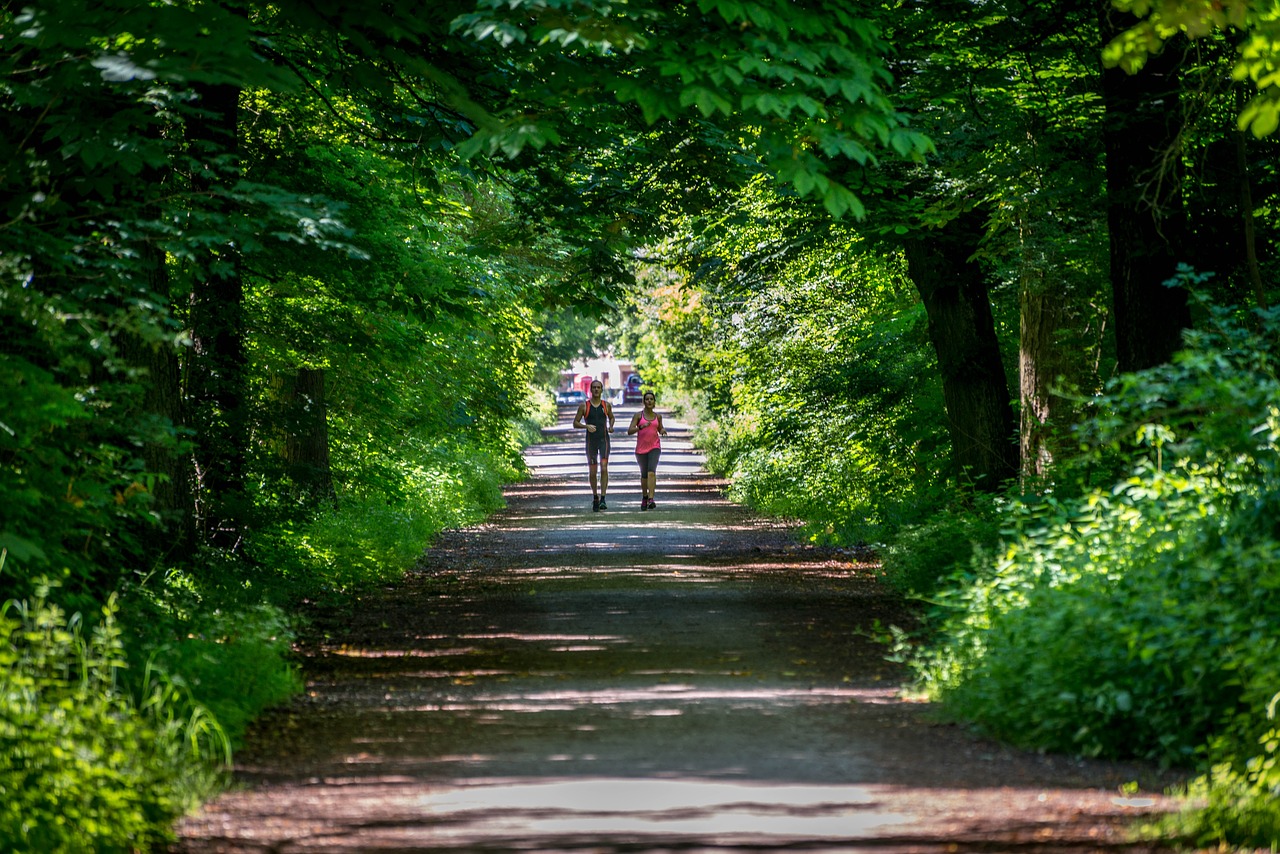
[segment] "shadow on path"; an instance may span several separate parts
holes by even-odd
[[[178,852],[661,851],[1046,851],[1151,850],[1126,846],[1123,822],[1165,805],[1159,796],[1118,797],[1118,786],[1130,780],[1156,781],[1145,769],[1019,753],[930,721],[926,707],[899,699],[900,673],[867,636],[877,627],[910,619],[874,579],[874,568],[837,551],[804,547],[778,522],[757,519],[727,500],[678,423],[664,444],[655,511],[640,512],[632,441],[620,436],[613,443],[608,511],[592,514],[580,433],[571,436],[563,412],[561,424],[526,455],[533,477],[508,489],[508,507],[484,525],[444,535],[404,584],[364,601],[353,613],[321,615],[304,651],[308,693],[262,720],[238,759],[237,776],[244,784],[183,823]],[[619,408],[619,429],[631,414]]]

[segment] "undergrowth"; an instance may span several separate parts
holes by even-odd
[[[400,478],[389,498],[386,492],[367,492],[341,497],[337,507],[305,521],[285,523],[258,536],[250,549],[251,557],[277,576],[272,582],[292,600],[340,595],[400,579],[438,532],[476,522],[502,506],[502,485],[522,475],[516,444],[500,453],[458,441],[422,447],[401,461]]]
[[[1209,328],[1187,334],[1186,346],[1169,365],[1118,378],[1096,405],[1080,436],[1094,452],[1081,459],[1080,472],[1108,471],[1116,459],[1131,461],[1114,482],[1068,489],[1064,498],[1049,495],[1010,503],[1000,514],[1003,545],[959,571],[939,597],[946,614],[914,661],[921,686],[955,716],[972,721],[989,733],[1031,748],[1105,757],[1142,757],[1176,767],[1206,769],[1187,792],[1194,798],[1168,831],[1201,845],[1280,847],[1280,780],[1276,771],[1275,699],[1280,673],[1280,451],[1280,311],[1245,316],[1208,305]]]
[[[1190,806],[1182,811],[1159,819],[1141,828],[1140,835],[1149,838],[1175,841],[1195,849],[1232,847],[1238,850],[1276,851],[1280,844],[1280,730],[1271,727],[1258,740],[1258,749],[1246,758],[1215,763],[1208,772],[1193,780],[1182,793]],[[1274,722],[1279,694],[1269,704],[1268,716]]]
[[[117,600],[112,596],[90,629],[79,614],[68,615],[49,600],[49,583],[41,581],[32,599],[8,602],[0,611],[0,850],[54,852],[124,852],[141,850],[171,839],[171,822],[220,786],[220,769],[229,759],[229,743],[220,725],[178,684],[152,668],[142,674],[136,699],[122,686],[121,672],[125,666],[125,646],[117,618]]]

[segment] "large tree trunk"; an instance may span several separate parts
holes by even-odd
[[[325,373],[323,369],[298,368],[292,392],[288,396],[288,431],[285,444],[285,458],[289,476],[307,502],[325,501],[336,507],[336,494],[333,485],[328,446],[327,419],[327,406],[325,394]]]
[[[1019,286],[1019,444],[1023,492],[1036,491],[1048,476],[1054,457],[1050,423],[1059,401],[1053,392],[1053,385],[1064,371],[1065,363],[1059,340],[1070,283],[1052,272],[1063,268],[1063,264],[1057,260],[1051,243],[1038,239],[1035,223],[1047,214],[1043,211],[1027,211],[1018,229],[1021,244]]]
[[[1019,338],[1020,420],[1019,424],[1021,472],[1024,489],[1046,477],[1053,460],[1053,450],[1050,442],[1049,427],[1055,403],[1052,385],[1060,372],[1060,361],[1055,339],[1060,325],[1059,295],[1049,293],[1045,287],[1042,271],[1026,271],[1020,290],[1020,333]]]
[[[246,372],[247,360],[244,338],[243,286],[237,249],[230,243],[211,248],[195,270],[189,318],[192,342],[186,388],[197,439],[195,466],[198,489],[198,526],[205,539],[215,545],[235,548],[243,538],[248,508],[244,486],[248,432]],[[230,156],[233,161],[237,151],[238,88],[227,85],[198,86],[199,106],[208,113],[204,121],[193,121],[188,127],[188,141],[195,159],[204,164],[204,170],[193,178],[197,190],[208,192],[212,209],[231,213],[217,201],[217,187],[230,177],[214,168],[213,161]]]
[[[1252,286],[1259,308],[1268,308],[1268,299],[1257,256],[1255,223],[1253,213],[1254,209],[1248,165],[1248,160],[1245,133],[1237,131],[1234,135],[1237,171],[1237,176],[1247,276]]]
[[[1191,324],[1186,291],[1167,287],[1163,283],[1173,277],[1185,246],[1185,219],[1180,182],[1180,135],[1183,125],[1179,96],[1178,70],[1182,60],[1181,44],[1171,39],[1160,53],[1151,57],[1144,68],[1133,76],[1118,68],[1104,70],[1101,83],[1105,110],[1103,131],[1105,152],[1114,321],[1119,371],[1134,371],[1165,363],[1181,345],[1181,331]],[[1102,43],[1124,30],[1135,19],[1114,9],[1109,0],[1102,0]]]
[[[130,342],[130,362],[145,371],[146,377],[142,407],[144,418],[155,419],[154,436],[143,447],[144,463],[148,472],[159,476],[152,492],[156,509],[169,523],[167,529],[171,539],[167,544],[169,555],[188,556],[197,541],[194,526],[194,500],[187,461],[177,450],[175,437],[162,439],[159,434],[183,424],[183,415],[179,352],[172,340],[149,342],[136,338]],[[150,289],[154,294],[168,294],[169,286],[165,255],[154,243],[148,241],[141,250]]]
[[[983,232],[983,218],[975,211],[953,221],[946,226],[903,243],[909,271],[926,309],[930,336],[937,354],[957,476],[961,483],[985,491],[997,491],[1018,473],[1017,447],[1008,383],[999,352],[985,274],[972,258]]]

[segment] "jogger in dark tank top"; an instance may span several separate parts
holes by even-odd
[[[579,406],[574,422],[574,429],[586,429],[586,450],[589,467],[589,478],[593,496],[592,511],[607,510],[606,497],[608,485],[608,464],[610,448],[610,434],[614,427],[614,414],[610,403],[602,399],[603,383],[597,379],[590,384],[590,398]]]

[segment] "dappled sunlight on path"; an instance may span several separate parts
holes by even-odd
[[[320,612],[305,645],[307,694],[261,721],[237,761],[243,789],[226,795],[183,824],[179,850],[188,852],[531,851],[1091,851],[1125,847],[1122,820],[1159,807],[1159,798],[1121,798],[1117,790],[1143,770],[1018,753],[929,720],[926,707],[899,696],[900,671],[869,636],[910,616],[876,581],[874,567],[793,541],[785,525],[754,517],[725,499],[720,482],[707,475],[682,426],[675,423],[659,469],[658,510],[639,511],[637,474],[627,439],[615,441],[608,511],[591,513],[580,435],[529,449],[531,479],[508,490],[508,508],[481,526],[444,535],[406,582],[343,611]],[[565,437],[564,421],[548,438]]]

